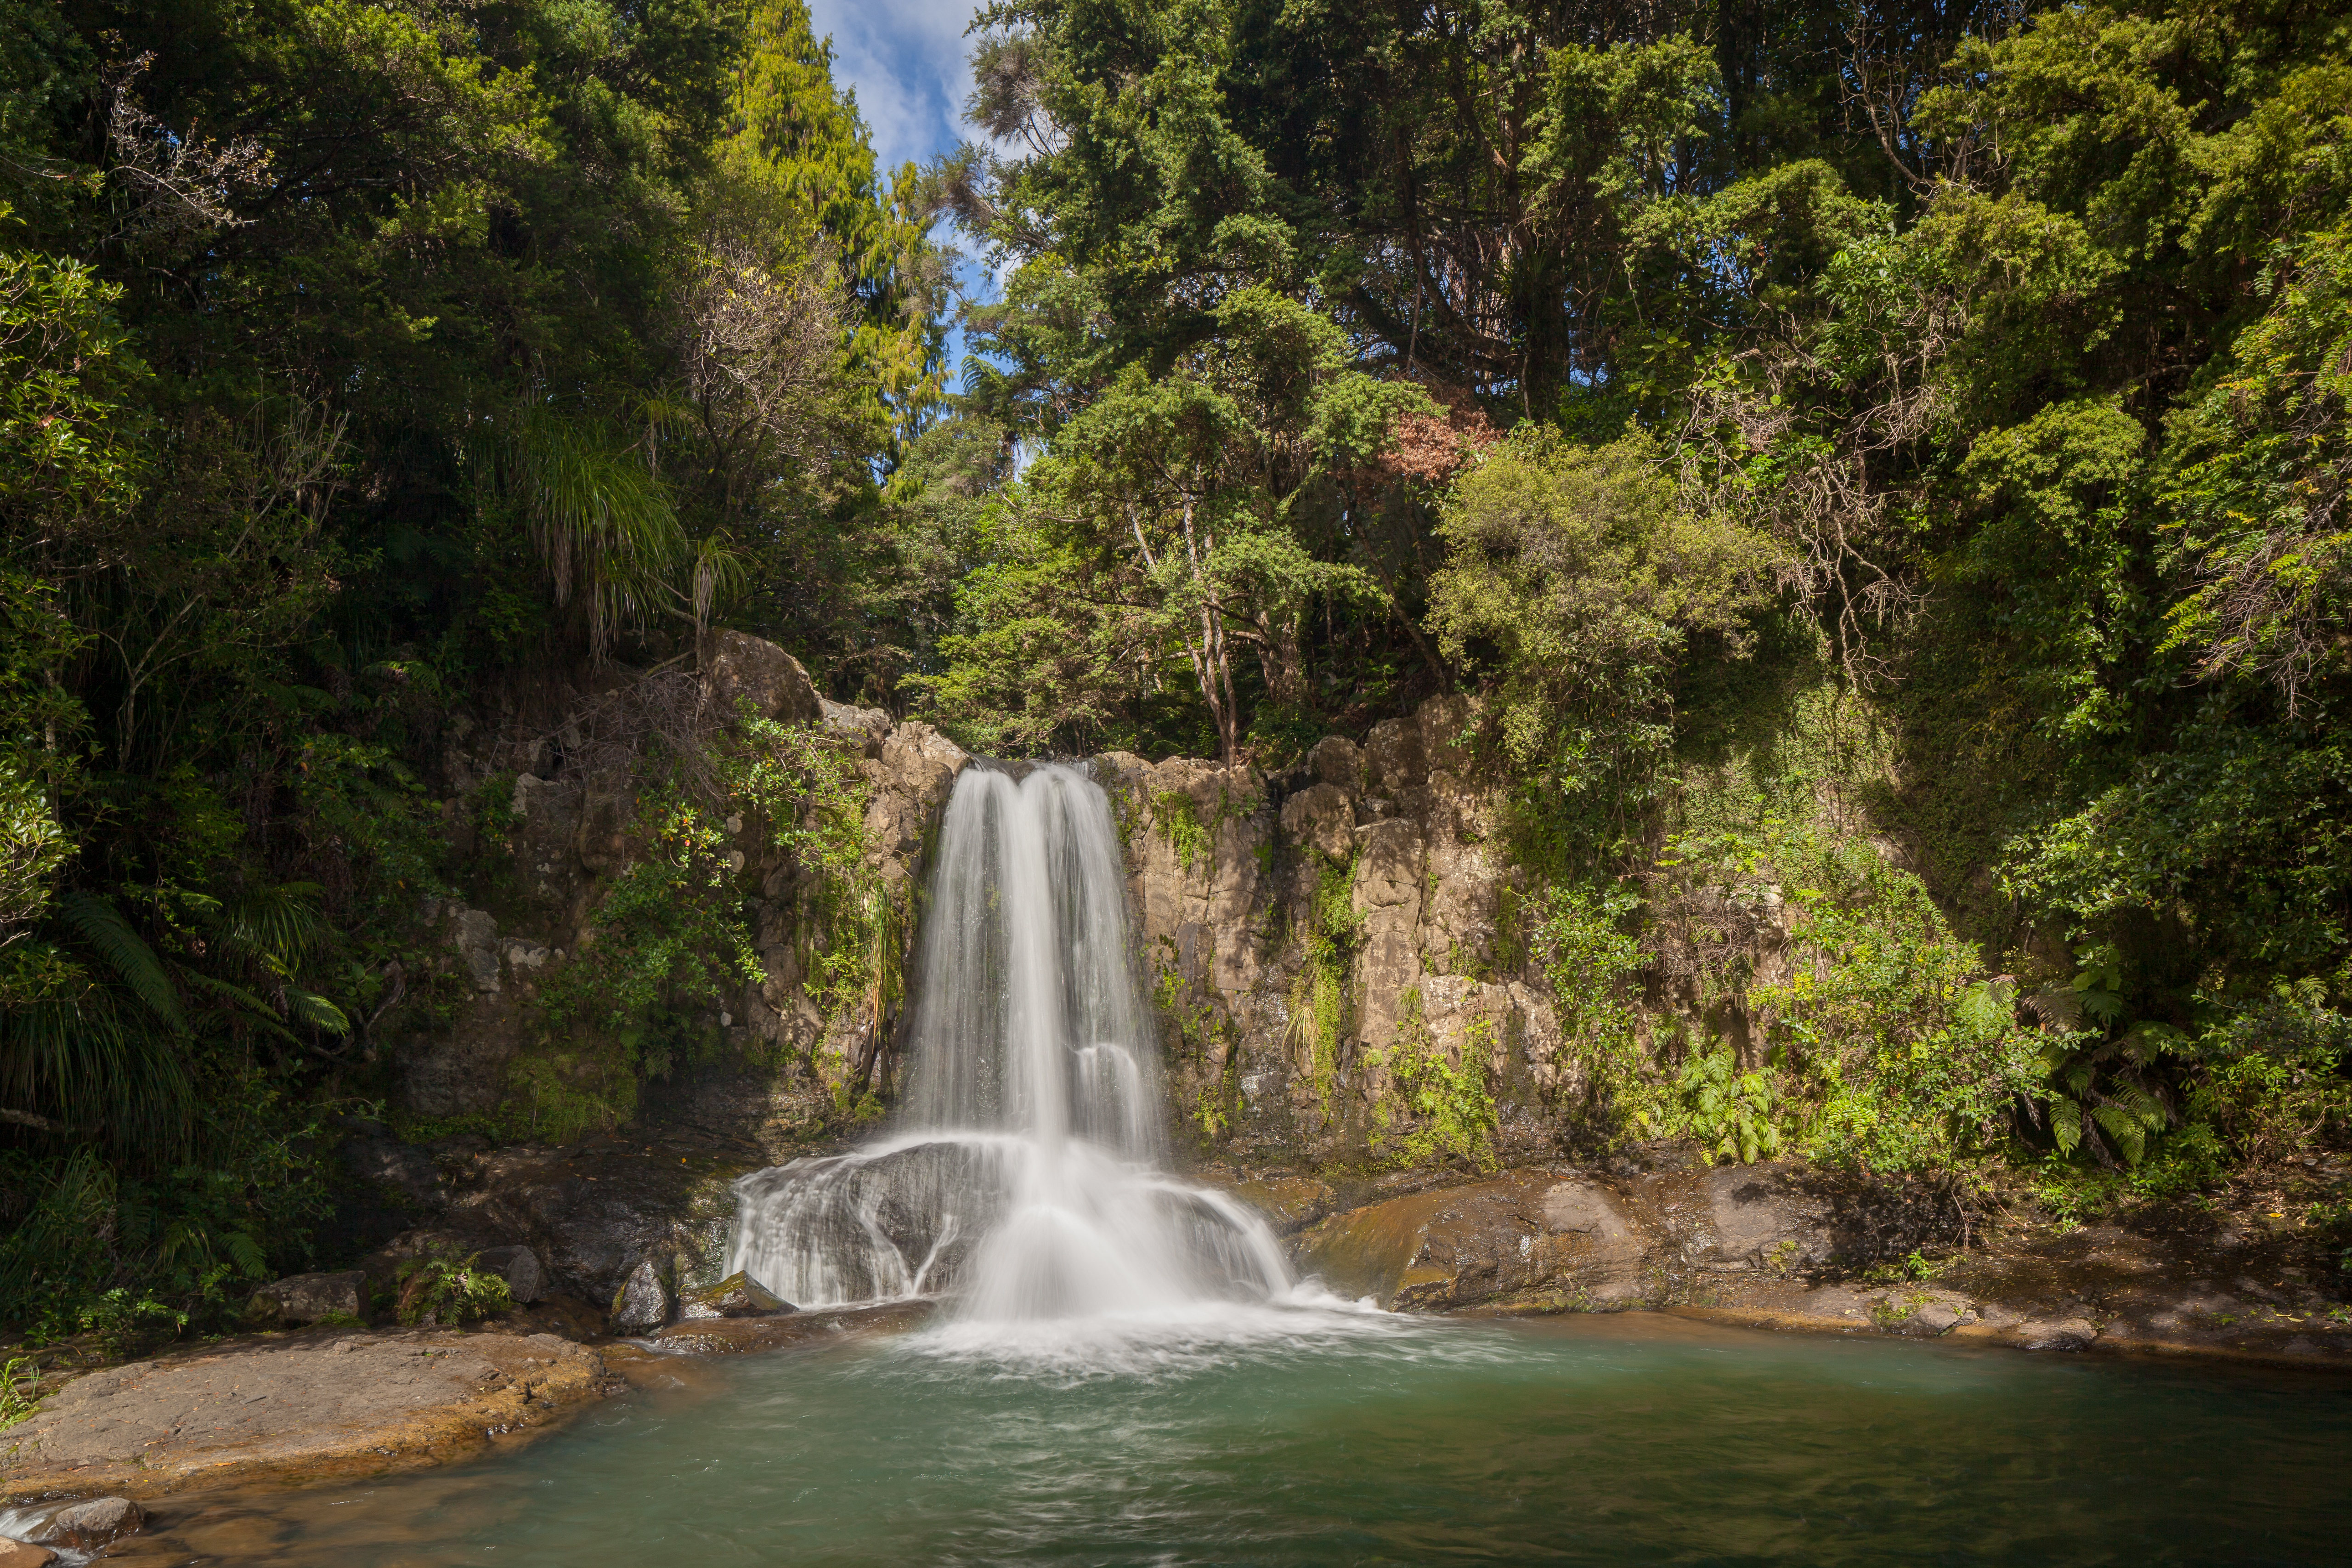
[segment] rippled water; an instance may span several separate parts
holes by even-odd
[[[708,1387],[616,1399],[562,1433],[471,1466],[378,1482],[184,1503],[127,1560],[345,1568],[923,1563],[1218,1564],[1637,1563],[2340,1563],[2352,1554],[2352,1386],[2332,1380],[2272,1378],[1934,1345],[1748,1334],[1646,1316],[1484,1326],[1269,1310],[1218,1322],[1129,1323],[1109,1363],[1067,1340],[1008,1346],[940,1335],[680,1367]]]

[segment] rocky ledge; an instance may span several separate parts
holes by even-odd
[[[1494,1179],[1384,1194],[1375,1184],[1353,1192],[1310,1178],[1264,1177],[1234,1185],[1289,1234],[1296,1267],[1339,1293],[1403,1311],[1511,1315],[1584,1310],[1665,1310],[1755,1327],[1978,1341],[2042,1351],[2101,1350],[2352,1367],[2352,1306],[2319,1289],[2284,1239],[2224,1226],[2169,1233],[2111,1226],[2005,1231],[1960,1251],[1965,1219],[1931,1191],[1858,1183],[1798,1165],[1603,1172],[1550,1166],[1509,1172]]]
[[[595,1351],[550,1333],[419,1331],[375,1333],[323,1331],[227,1342],[87,1373],[46,1398],[36,1415],[0,1436],[0,1498],[14,1500],[101,1492],[144,1498],[195,1486],[296,1472],[310,1477],[436,1463],[468,1455],[496,1439],[542,1426],[568,1408],[595,1398],[610,1387],[605,1362]]]

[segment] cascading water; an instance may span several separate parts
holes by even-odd
[[[1269,1300],[1290,1288],[1281,1254],[1263,1223],[1241,1204],[1167,1175],[1153,1052],[1129,946],[1120,847],[1106,795],[1078,768],[1040,764],[1021,774],[978,763],[964,771],[950,798],[919,950],[908,1087],[897,1131],[846,1155],[797,1161],[742,1179],[730,1265],[804,1308],[943,1294],[967,1325],[1147,1315],[1212,1303]]]

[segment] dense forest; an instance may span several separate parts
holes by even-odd
[[[1444,691],[1476,696],[1481,763],[1507,789],[1528,934],[1605,1091],[1591,1137],[1663,1131],[1896,1172],[2029,1173],[2053,1205],[2196,1201],[2350,1132],[2352,527],[2336,511],[2352,471],[2352,21],[2329,6],[2255,1],[2068,5],[1020,0],[975,16],[970,144],[930,166],[883,172],[799,0],[6,0],[0,4],[0,1295],[54,1293],[59,1331],[124,1314],[203,1315],[311,1249],[326,1119],[382,1091],[369,1030],[401,996],[398,954],[422,900],[454,877],[427,775],[444,731],[486,692],[553,668],[665,665],[723,626],[790,647],[833,697],[930,721],[979,752],[1192,753],[1270,771]],[[1818,963],[1769,998],[1769,1056],[1727,1072],[1706,1041],[1637,1039],[1633,1015],[1666,973],[1724,987],[1759,867],[1791,899]],[[959,292],[960,260],[1003,280],[985,300]]]

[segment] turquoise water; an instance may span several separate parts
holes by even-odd
[[[791,1564],[1949,1563],[2341,1563],[2352,1556],[2352,1384],[1934,1345],[1746,1333],[1643,1316],[1508,1325],[1414,1322],[1336,1314],[1275,1314],[1207,1336],[1175,1327],[1127,1342],[1116,1358],[1060,1347],[961,1345],[924,1337],[680,1367],[701,1384],[608,1402],[562,1433],[470,1466],[364,1485],[226,1499],[177,1511],[131,1561],[378,1568]]]

